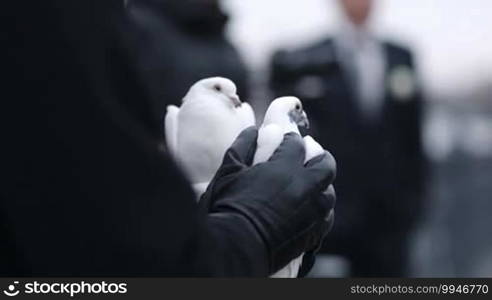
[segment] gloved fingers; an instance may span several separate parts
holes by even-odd
[[[333,156],[326,150],[325,153],[317,156],[308,161],[305,165],[305,176],[303,176],[304,180],[311,182],[317,183],[319,188],[322,189],[325,187],[330,185],[335,180],[337,167],[336,162]]]
[[[308,248],[308,251],[316,254],[321,248],[326,237],[331,230],[334,224],[335,216],[334,210],[332,209],[324,220],[317,223],[316,228],[313,232],[311,240],[310,248]]]
[[[336,200],[336,193],[334,188],[333,185],[329,185],[328,188],[323,191],[321,195],[320,200],[321,201],[323,206],[327,211],[332,210],[335,208]]]
[[[329,213],[334,210],[336,201],[336,196],[335,191],[332,185],[331,185],[322,192],[317,192],[308,200],[312,203],[306,207],[310,207],[310,210],[314,217],[316,215],[319,221],[323,220],[327,221],[329,217]]]
[[[224,155],[223,165],[232,163],[239,164],[251,165],[253,160],[256,149],[257,144],[258,130],[254,125],[243,130],[236,139],[231,146],[226,152],[225,157]]]
[[[236,174],[245,168],[244,162],[239,161],[236,157],[235,151],[231,148],[226,152],[222,166],[219,168],[211,181],[207,187],[206,191],[201,195],[199,203],[201,207],[202,206],[209,208],[213,205],[213,198],[216,198],[222,191],[224,187],[231,182],[233,178],[235,178]]]
[[[209,209],[213,204],[212,198],[213,199],[220,197],[221,193],[237,179],[237,173],[241,172],[246,167],[240,162],[231,162],[227,163],[224,163],[219,169],[214,176],[214,177],[201,197],[200,203],[204,203]]]
[[[323,243],[326,236],[333,226],[335,217],[333,208],[328,214],[325,220],[319,223],[317,227],[318,229],[313,235],[313,242],[311,243],[315,246],[304,254],[301,266],[297,276],[300,278],[305,277],[311,270],[315,263],[317,253],[318,253],[321,248]]]
[[[316,256],[321,248],[325,238],[329,232],[333,228],[335,217],[334,209],[331,209],[328,213],[324,221],[320,221],[316,226],[316,229],[312,235],[311,241],[310,243],[312,247],[304,254],[303,259],[300,270],[299,269],[298,277],[305,277],[309,273],[313,266],[315,262]]]
[[[336,196],[335,191],[332,185],[331,185],[322,192],[316,192],[307,198],[305,198],[297,209],[295,215],[293,215],[293,219],[300,220],[304,220],[303,222],[305,227],[313,226],[313,222],[317,224],[324,222],[333,223],[335,203],[336,203]],[[310,218],[306,218],[307,215]]]
[[[277,162],[283,165],[298,165],[303,163],[305,156],[305,150],[304,143],[302,138],[298,133],[291,132],[284,135],[284,138],[282,142],[278,147],[270,158],[268,162]]]
[[[325,219],[325,221],[327,224],[328,228],[327,233],[333,228],[335,220],[335,210],[333,209],[331,209],[327,215]]]

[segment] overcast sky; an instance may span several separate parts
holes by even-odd
[[[415,52],[425,86],[432,92],[439,94],[449,94],[459,90],[469,90],[486,83],[492,84],[492,0],[379,0],[373,20],[375,30],[382,36],[409,45]],[[253,68],[264,66],[273,50],[284,47],[295,47],[315,40],[335,30],[339,14],[337,0],[225,0],[224,5],[232,16],[228,34],[233,43],[239,48],[243,56]]]

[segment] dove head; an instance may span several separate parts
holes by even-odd
[[[237,89],[235,84],[230,80],[226,78],[218,77],[213,77],[200,80],[192,86],[185,99],[191,96],[197,95],[196,98],[201,98],[207,95],[209,99],[216,99],[222,102],[227,105],[235,108],[240,107],[242,103],[237,93]]]
[[[295,125],[301,127],[309,128],[309,122],[306,114],[303,109],[302,102],[296,97],[290,96],[285,97],[281,97],[274,100],[270,105],[265,115],[264,124],[266,125],[274,123],[279,125],[288,126]]]

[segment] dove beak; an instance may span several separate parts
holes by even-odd
[[[237,108],[241,106],[242,104],[242,103],[238,95],[234,94],[235,95],[229,96],[229,98],[232,102],[234,106],[235,107]]]
[[[302,111],[302,114],[300,116],[298,122],[297,120],[297,125],[304,128],[309,129],[310,124],[306,114],[305,111]]]

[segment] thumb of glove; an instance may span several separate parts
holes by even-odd
[[[257,144],[258,130],[254,125],[243,130],[236,139],[231,146],[225,153],[222,165],[233,164],[251,165],[253,160],[256,149]]]
[[[222,164],[219,168],[209,185],[206,191],[201,197],[199,203],[201,208],[209,209],[213,203],[213,196],[218,191],[220,191],[222,186],[227,185],[229,181],[233,179],[234,175],[239,172],[244,168],[251,165],[255,154],[257,143],[258,131],[256,127],[252,126],[247,128],[240,133],[229,149],[225,153]]]

